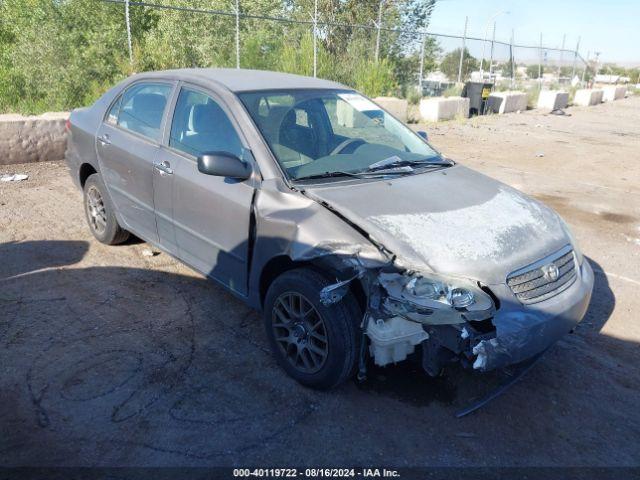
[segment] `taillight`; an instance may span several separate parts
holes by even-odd
[[[65,130],[69,132],[71,129],[71,123],[69,118],[68,118],[65,123]]]

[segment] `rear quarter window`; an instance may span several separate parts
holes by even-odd
[[[109,110],[105,119],[106,123],[113,125],[117,125],[118,117],[122,100],[122,96],[119,96],[117,100],[113,104]]]

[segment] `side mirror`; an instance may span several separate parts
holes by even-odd
[[[423,131],[417,131],[417,134],[421,137],[426,141],[428,141],[428,136],[427,132]]]
[[[241,179],[243,180],[249,178],[251,174],[251,168],[249,163],[243,161],[235,155],[227,152],[209,152],[203,154],[197,158],[198,170],[203,174]]]

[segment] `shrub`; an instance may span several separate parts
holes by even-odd
[[[409,88],[407,94],[407,98],[408,104],[413,105],[418,105],[423,96],[422,97],[422,92],[417,88]]]
[[[392,94],[398,87],[394,76],[392,64],[386,59],[378,61],[364,60],[357,64],[354,71],[353,86],[358,90],[371,97],[374,97]]]
[[[456,84],[449,87],[443,92],[442,96],[446,97],[461,96],[462,92],[463,86],[462,84]]]

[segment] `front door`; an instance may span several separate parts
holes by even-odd
[[[97,138],[97,149],[102,176],[124,227],[151,242],[158,242],[153,197],[153,166],[159,151],[162,121],[168,98],[173,87],[167,83],[142,82],[132,85],[116,100],[98,131]]]
[[[172,116],[168,146],[161,149],[157,158],[154,179],[158,229],[160,233],[160,243],[190,265],[203,273],[216,279],[241,295],[247,295],[248,240],[250,216],[254,187],[251,179],[243,181],[203,174],[197,169],[197,156],[207,152],[225,151],[242,158],[244,149],[234,126],[221,104],[213,96],[194,87],[181,87]],[[173,229],[169,224],[168,219],[172,220]]]

